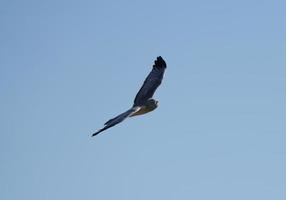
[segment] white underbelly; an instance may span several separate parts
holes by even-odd
[[[131,115],[130,116],[130,117],[138,115],[142,115],[151,111],[155,109],[151,109],[145,106],[142,106],[139,110]]]

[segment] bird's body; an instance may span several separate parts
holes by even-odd
[[[147,105],[143,105],[138,109],[139,110],[130,115],[130,117],[138,115],[142,115],[152,111],[156,109],[158,106],[158,101],[153,100],[155,99],[149,99],[152,100],[148,102],[151,102],[146,104]]]
[[[159,56],[155,61],[155,63],[152,70],[147,77],[144,82],[142,86],[136,96],[132,108],[121,114],[109,120],[104,124],[105,126],[101,129],[94,133],[92,136],[94,136],[107,129],[114,126],[119,123],[121,122],[128,117],[134,117],[132,116],[142,115],[152,111],[158,107],[158,101],[154,100],[152,97],[158,87],[161,83],[163,78],[164,72],[166,68],[167,67],[165,62],[161,56]]]

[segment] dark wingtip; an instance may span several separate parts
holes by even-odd
[[[94,133],[93,133],[91,137],[93,137],[97,135],[98,134],[104,130],[102,129],[98,131]]]
[[[111,127],[112,126],[106,126],[96,132],[92,134],[92,138],[93,137],[105,130]]]
[[[92,137],[96,136],[98,133],[94,133],[90,136]]]
[[[160,56],[159,55],[155,61],[155,64],[152,66],[156,67],[161,68],[166,68],[167,67],[166,63],[162,57]]]

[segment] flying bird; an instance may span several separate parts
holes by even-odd
[[[156,90],[161,83],[163,78],[164,72],[167,66],[166,63],[160,55],[155,61],[153,67],[151,71],[145,80],[142,86],[138,92],[134,100],[133,106],[130,109],[123,113],[109,120],[105,123],[103,128],[92,134],[92,136],[94,136],[105,130],[110,128],[121,122],[126,119],[126,118],[145,114],[152,111],[158,107],[158,101],[152,98]]]

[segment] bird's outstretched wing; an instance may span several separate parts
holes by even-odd
[[[134,106],[138,106],[143,105],[146,101],[152,97],[159,85],[160,85],[163,78],[164,72],[166,67],[167,67],[166,63],[160,55],[155,61],[152,71],[149,74],[145,80],[142,86],[136,96],[134,100]]]
[[[134,107],[121,114],[109,120],[104,124],[105,126],[103,128],[92,134],[92,136],[94,136],[107,129],[112,127],[121,122],[131,115],[136,112],[141,108],[139,107]]]

